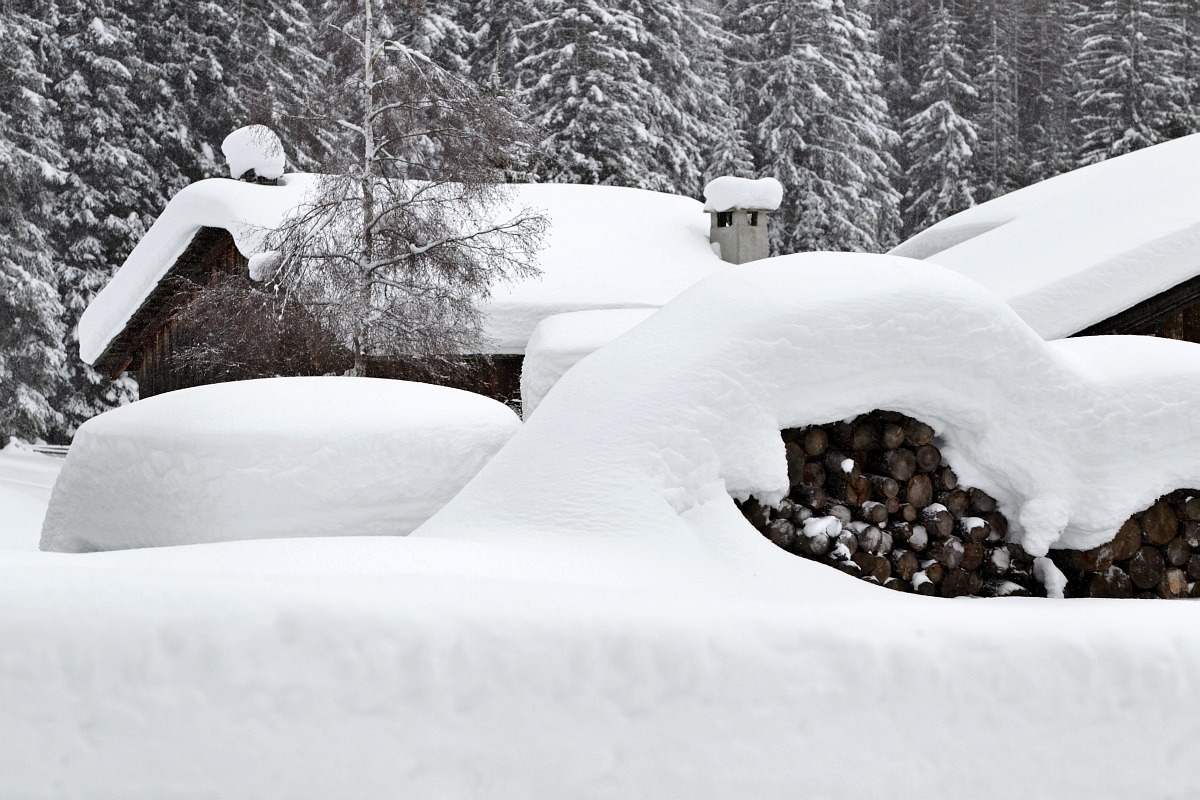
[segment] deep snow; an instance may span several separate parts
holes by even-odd
[[[1200,476],[1195,445],[1200,361],[1193,345],[1133,338],[1045,343],[1002,303],[967,280],[928,264],[881,256],[809,255],[733,267],[705,281],[569,369],[510,441],[451,503],[409,537],[275,539],[86,554],[0,552],[0,797],[144,796],[693,798],[1188,797],[1200,794],[1193,711],[1200,703],[1200,607],[1192,603],[1008,599],[947,601],[881,590],[774,547],[744,521],[727,494],[780,492],[787,482],[779,428],[842,418],[880,405],[911,413],[938,427],[946,454],[966,481],[995,493],[1031,536],[1068,520],[1067,538],[1081,544],[1089,530]]]
[[[41,527],[53,485],[64,463],[62,459],[43,455],[14,440],[0,450],[0,550],[38,550]]]
[[[1200,137],[1197,133],[1054,177],[960,212],[924,230],[891,251],[895,255],[919,258],[953,269],[983,284],[1005,300],[1045,339],[1059,338],[1073,334],[1200,274],[1195,255],[1200,245]]]
[[[503,404],[481,395],[427,384],[369,378],[311,377],[262,379],[201,386],[159,395],[96,416],[79,428],[51,498],[41,538],[41,549],[74,552],[278,537],[375,535],[404,535],[416,528],[456,494],[521,426],[515,414]]]
[[[977,486],[998,499],[1015,536],[1035,556],[1055,545],[1083,549],[1109,541],[1122,522],[1166,492],[1200,484],[1200,346],[1139,336],[1043,341],[1004,303],[975,283],[935,264],[889,256],[822,253],[789,256],[728,268],[698,284],[628,332],[571,367],[541,401],[523,429],[470,484],[417,534],[478,538],[507,537],[512,530],[561,537],[569,532],[637,539],[652,532],[687,540],[693,514],[733,514],[729,494],[774,502],[789,490],[780,430],[850,417],[879,407],[922,419],[938,431],[943,452],[965,485]],[[568,529],[541,511],[550,506],[572,522]],[[469,523],[486,510],[492,523],[484,529]]]
[[[601,309],[555,315],[544,319],[535,328],[527,346],[522,366],[521,381],[522,414],[527,419],[545,395],[567,370],[581,359],[634,327],[655,313],[656,309]]]

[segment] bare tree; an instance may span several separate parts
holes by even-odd
[[[287,304],[279,294],[256,285],[241,276],[227,276],[206,287],[181,286],[191,297],[173,315],[172,326],[175,350],[173,355],[175,378],[184,386],[263,377],[336,374],[345,372],[351,365],[350,354],[335,334],[301,304]]]
[[[418,360],[484,351],[481,303],[494,283],[536,275],[535,258],[546,224],[540,214],[515,206],[505,180],[523,161],[533,134],[504,100],[437,66],[426,55],[407,45],[375,0],[362,3],[333,3],[324,28],[335,71],[342,75],[311,97],[304,115],[348,157],[326,168],[307,201],[268,241],[279,254],[273,280],[291,302],[298,302],[319,315],[351,348],[355,373],[363,374],[370,359]]]

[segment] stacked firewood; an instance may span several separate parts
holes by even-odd
[[[1135,597],[1176,599],[1200,596],[1200,490],[1179,490],[1161,498],[1148,509],[1135,515],[1125,522],[1112,541],[1087,551],[1051,551],[1051,557],[1068,578],[1066,596],[1071,597],[1123,598]]]
[[[850,421],[783,431],[791,489],[789,497],[773,508],[752,499],[738,505],[748,520],[775,544],[799,556],[823,562],[852,575],[896,590],[943,597],[974,596],[1045,595],[1033,572],[1033,559],[1018,544],[1006,542],[1007,520],[997,511],[995,499],[979,489],[962,486],[934,443],[935,433],[930,426],[895,412],[875,411]]]

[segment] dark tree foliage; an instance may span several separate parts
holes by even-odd
[[[354,360],[335,332],[324,326],[318,316],[302,305],[288,302],[282,295],[240,276],[226,276],[211,285],[194,290],[189,301],[174,314],[172,321],[176,345],[174,354],[175,368],[181,371],[190,385],[275,376],[305,376],[344,373]]]

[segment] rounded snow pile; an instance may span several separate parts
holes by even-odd
[[[737,209],[774,211],[781,205],[783,197],[783,186],[776,178],[749,179],[725,176],[715,179],[707,184],[704,190],[705,200],[705,211],[723,212]]]
[[[52,494],[41,537],[41,550],[77,552],[265,538],[341,535],[406,535],[450,500],[521,426],[508,407],[483,396],[433,385],[367,378],[313,377],[264,379],[211,385],[162,394],[100,415],[80,427]]]
[[[990,494],[1010,523],[1009,537],[1036,558],[1052,548],[1089,549],[1110,541],[1124,521],[1165,493],[1200,484],[1200,346],[1150,337],[1089,337],[1046,343],[994,294],[954,272],[921,261],[867,254],[812,253],[774,258],[725,269],[695,285],[649,318],[570,368],[546,395],[517,437],[417,535],[482,538],[507,536],[512,528],[560,537],[567,532],[686,540],[694,532],[707,548],[745,526],[728,495],[775,505],[791,491],[781,432],[884,409],[922,420],[939,432],[938,447],[964,483]],[[747,548],[727,548],[726,556],[752,558]]]
[[[282,142],[274,131],[263,125],[256,124],[240,128],[232,132],[223,140],[221,148],[230,170],[231,178],[240,179],[249,171],[253,170],[258,178],[274,181],[283,175],[285,167],[285,156]]]

